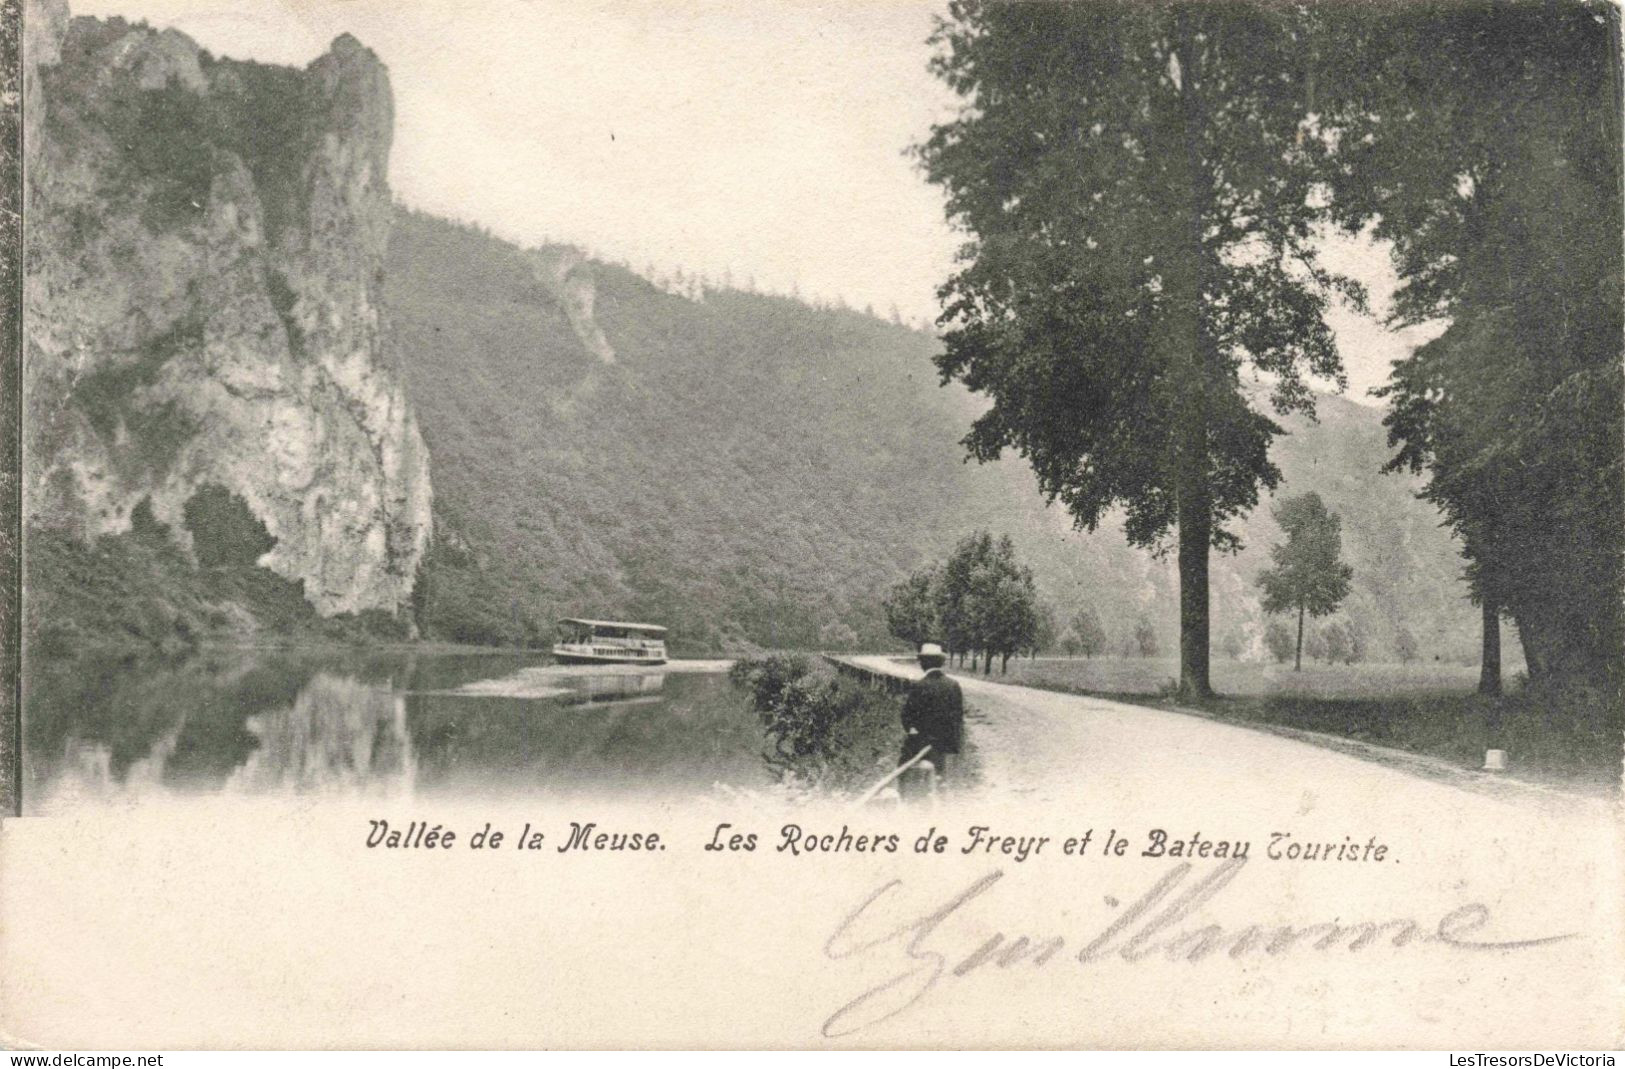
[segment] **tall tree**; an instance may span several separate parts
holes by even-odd
[[[1261,606],[1266,613],[1297,613],[1295,670],[1301,670],[1306,614],[1317,618],[1333,613],[1348,593],[1353,569],[1341,559],[1341,520],[1326,508],[1318,494],[1311,492],[1282,500],[1273,513],[1287,540],[1270,548],[1274,566],[1260,573],[1257,581],[1264,593]]]
[[[1011,447],[1029,460],[1046,495],[1065,504],[1080,527],[1093,529],[1116,504],[1126,507],[1125,533],[1133,544],[1164,550],[1176,529],[1180,578],[1181,692],[1189,697],[1209,694],[1208,552],[1238,546],[1225,523],[1255,506],[1259,487],[1274,488],[1281,477],[1267,453],[1281,426],[1251,406],[1240,385],[1244,368],[1266,373],[1276,414],[1313,411],[1308,375],[1343,381],[1341,363],[1324,314],[1334,289],[1360,304],[1359,288],[1318,265],[1312,234],[1324,206],[1317,193],[1329,142],[1304,134],[1312,87],[1304,46],[1311,28],[1301,7],[1131,1],[1014,4],[953,0],[932,39],[938,50],[931,68],[965,101],[960,114],[934,128],[918,151],[929,179],[944,188],[948,217],[968,234],[959,269],[941,289],[946,346],[937,367],[994,401],[964,441],[971,455],[986,462]]]
[[[1390,442],[1400,448],[1390,467],[1428,473],[1424,496],[1436,504],[1465,545],[1466,575],[1484,616],[1484,687],[1497,687],[1500,612],[1515,619],[1531,676],[1618,682],[1625,549],[1619,517],[1625,512],[1625,377],[1622,373],[1620,13],[1616,5],[1580,0],[1568,3],[1420,4],[1370,20],[1351,15],[1338,32],[1340,47],[1327,50],[1327,126],[1342,146],[1332,202],[1342,221],[1392,240],[1401,281],[1394,318],[1402,324],[1448,318],[1448,330],[1397,365],[1388,390]]]

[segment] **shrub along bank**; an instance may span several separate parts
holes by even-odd
[[[903,741],[899,700],[877,689],[837,677],[829,665],[798,654],[772,654],[764,657],[737,660],[729,672],[732,683],[748,690],[768,742],[764,758],[781,784],[810,791],[848,793],[862,792],[893,769]]]

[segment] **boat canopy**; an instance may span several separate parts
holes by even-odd
[[[571,618],[558,620],[559,625],[587,628],[595,632],[619,631],[626,633],[646,634],[652,636],[662,636],[668,631],[665,627],[643,623]]]

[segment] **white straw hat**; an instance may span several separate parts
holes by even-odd
[[[939,644],[932,642],[926,642],[921,645],[918,655],[920,657],[940,657],[945,656],[942,648]]]

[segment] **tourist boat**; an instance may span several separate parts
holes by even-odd
[[[667,628],[649,624],[569,618],[558,621],[559,640],[552,648],[553,656],[563,664],[637,664],[660,665],[666,662],[665,636]]]

